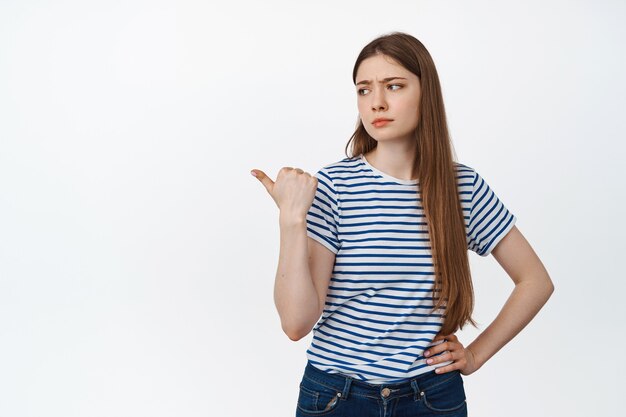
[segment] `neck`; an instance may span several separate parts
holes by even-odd
[[[404,144],[397,144],[383,143],[379,142],[376,148],[365,154],[365,157],[370,164],[380,170],[387,173],[392,176],[404,180],[415,180],[418,175],[417,170],[414,170],[414,160],[416,152],[416,148],[415,144],[410,145]]]

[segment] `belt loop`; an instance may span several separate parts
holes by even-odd
[[[348,376],[346,379],[343,391],[341,395],[341,397],[343,400],[347,400],[353,378],[352,378]]]
[[[416,379],[412,379],[411,382],[411,387],[413,388],[414,392],[414,401],[417,401],[421,399],[421,395],[420,393],[421,391],[419,387]]]

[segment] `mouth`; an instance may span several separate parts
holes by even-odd
[[[389,123],[393,121],[392,119],[378,118],[380,119],[376,119],[371,123],[376,127],[380,127],[384,126]]]

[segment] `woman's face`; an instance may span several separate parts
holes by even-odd
[[[358,68],[356,77],[357,101],[359,114],[365,129],[371,137],[378,141],[395,140],[412,140],[412,135],[418,124],[421,89],[419,78],[388,56],[379,54],[363,60]],[[384,118],[393,120],[387,123],[373,124],[377,118]]]

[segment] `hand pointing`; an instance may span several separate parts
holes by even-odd
[[[281,212],[281,216],[285,215],[292,218],[305,219],[314,199],[318,183],[318,179],[299,168],[284,167],[279,170],[275,183],[262,171],[254,168],[251,172],[263,185],[274,201]]]

